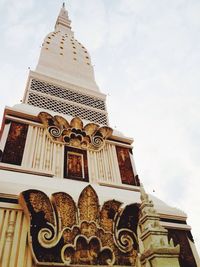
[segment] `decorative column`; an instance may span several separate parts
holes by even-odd
[[[140,259],[142,267],[180,267],[178,258],[180,251],[180,247],[178,244],[175,248],[172,238],[168,243],[168,232],[165,228],[161,226],[160,222],[160,218],[158,214],[154,208],[154,204],[149,198],[141,184],[141,204],[140,211],[139,228],[141,244],[140,245],[140,252],[141,254]]]
[[[16,215],[16,211],[14,210],[10,210],[12,211],[7,210],[6,212],[8,217],[6,233],[5,238],[4,250],[3,252],[2,261],[0,263],[2,267],[4,267],[8,266],[10,258],[11,248],[12,248],[13,238],[15,225]]]

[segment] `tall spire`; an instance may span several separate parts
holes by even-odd
[[[65,28],[71,29],[71,20],[69,20],[68,13],[66,9],[65,8],[65,2],[63,2],[61,9],[56,22],[55,26],[55,30],[62,30],[67,29]]]
[[[93,66],[92,66],[89,54],[86,48],[79,42],[74,38],[74,34],[70,27],[71,22],[68,16],[68,13],[65,7],[65,4],[63,3],[57,18],[55,26],[55,31],[51,32],[45,37],[41,51],[40,57],[36,68],[36,72],[43,74],[54,79],[60,80],[82,88],[92,90],[92,95],[95,90],[95,95],[99,93],[104,100],[105,96],[101,94],[95,80]],[[101,124],[107,124],[107,120]],[[62,113],[65,111],[63,109]]]

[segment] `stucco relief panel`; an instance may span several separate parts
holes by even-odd
[[[137,258],[138,244],[136,230],[138,219],[138,207],[135,203],[130,207],[122,208],[122,203],[115,200],[109,200],[104,203],[102,207],[99,204],[98,196],[93,188],[89,185],[81,192],[77,205],[69,194],[62,192],[54,193],[51,200],[44,192],[36,190],[28,190],[21,193],[19,197],[19,202],[23,207],[29,222],[29,240],[35,262],[39,265],[47,265],[51,264],[56,266],[77,265],[119,265],[134,266]]]

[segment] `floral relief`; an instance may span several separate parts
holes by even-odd
[[[105,140],[111,136],[113,131],[110,127],[106,126],[101,126],[95,123],[89,123],[84,126],[82,121],[79,117],[75,117],[69,122],[64,118],[60,116],[53,116],[45,112],[40,112],[38,115],[39,120],[45,127],[47,132],[51,139],[55,142],[60,143],[79,148],[84,149],[94,150],[98,150],[102,149],[105,144]]]
[[[138,245],[135,227],[137,226],[138,218],[138,210],[133,206],[126,208],[121,208],[122,203],[115,200],[110,200],[105,202],[101,208],[99,204],[98,196],[94,189],[89,185],[81,192],[77,205],[69,194],[63,192],[53,193],[51,201],[44,192],[36,190],[28,190],[21,193],[19,197],[19,202],[22,206],[29,221],[29,240],[33,255],[36,265],[52,265],[56,266],[77,265],[103,265],[112,266],[117,265],[130,266],[134,266],[136,261]]]

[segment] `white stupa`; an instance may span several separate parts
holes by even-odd
[[[74,36],[68,14],[63,3],[55,25],[55,29],[45,37],[37,66],[35,71],[30,71],[22,103],[14,106],[5,108],[1,132],[0,193],[0,267],[43,266],[94,266],[99,265],[110,266],[177,267],[191,267],[200,266],[199,260],[191,234],[191,227],[186,223],[187,215],[182,211],[169,206],[157,198],[146,194],[140,183],[135,166],[132,149],[133,139],[126,137],[119,132],[114,131],[109,127],[108,116],[106,108],[106,95],[102,93],[96,83],[90,57],[87,50]]]

